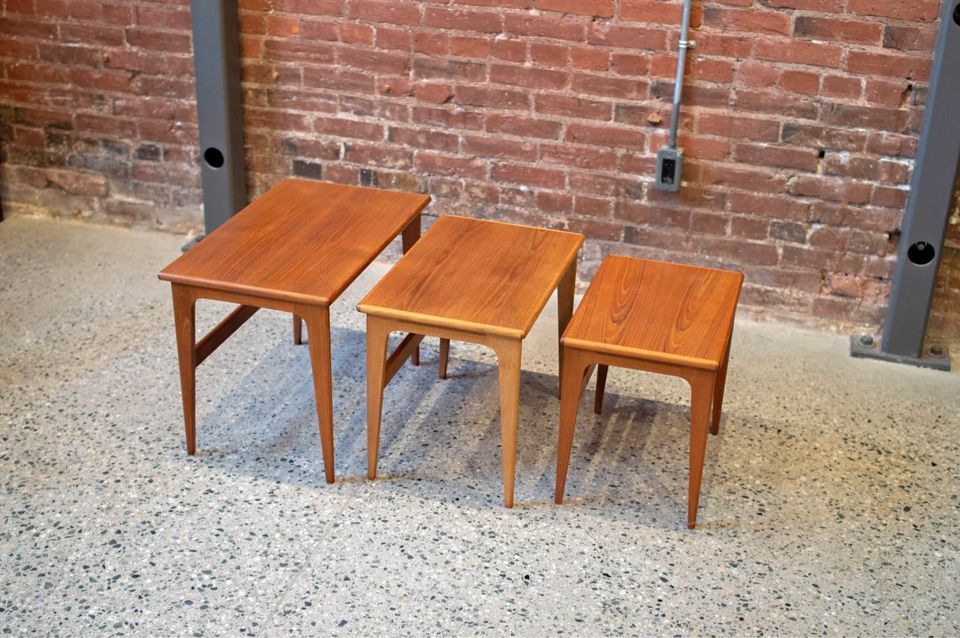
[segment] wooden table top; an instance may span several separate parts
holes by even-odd
[[[609,255],[604,260],[563,336],[563,342],[569,346],[624,356],[714,370],[722,360],[743,281],[743,273]]]
[[[443,216],[430,229],[358,305],[358,310],[370,314],[481,333],[517,337],[525,337],[567,269],[575,260],[584,239],[582,234],[454,216]]]
[[[330,304],[422,210],[431,201],[428,195],[332,184],[306,179],[289,178],[281,181],[160,272],[159,278],[173,282],[296,302]]]

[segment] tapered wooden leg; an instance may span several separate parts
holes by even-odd
[[[416,218],[412,220],[402,232],[402,248],[403,254],[406,254],[421,237],[421,215],[418,214]],[[420,348],[419,343],[411,356],[411,362],[413,366],[420,366]]]
[[[439,370],[438,374],[440,379],[447,379],[447,370],[449,357],[450,343],[450,339],[440,338],[439,361]]]
[[[561,354],[562,350],[561,340],[564,332],[571,319],[573,312],[577,267],[577,258],[575,257],[567,269],[557,287],[558,313],[558,375],[562,380],[562,371],[563,363]]]
[[[707,439],[708,424],[714,395],[715,373],[711,371],[697,371],[688,378],[691,388],[691,423],[688,502],[688,528],[694,529],[696,522],[702,476],[704,464]]]
[[[367,320],[367,447],[368,480],[376,479],[382,409],[382,404],[386,366],[389,329],[387,324],[383,319],[368,315]]]
[[[601,364],[597,366],[597,377],[594,412],[599,415],[602,411],[606,380],[608,369],[607,365]]]
[[[500,409],[504,496],[504,505],[508,508],[513,507],[516,464],[520,385],[522,342],[518,339],[503,339],[495,347],[498,359],[499,376]]]
[[[304,320],[306,324],[312,369],[321,444],[324,463],[325,479],[327,483],[333,483],[335,479],[334,462],[333,410],[329,307],[328,306],[298,306],[297,312]]]
[[[710,431],[714,435],[718,434],[720,425],[723,401],[729,356],[730,346],[729,342],[721,365],[717,371],[715,387],[712,405],[712,415]]]
[[[586,359],[577,351],[567,348],[563,348],[562,355],[562,364],[560,420],[557,454],[557,462],[555,492],[555,503],[562,504],[578,409],[584,382],[584,370],[587,364]]]
[[[723,359],[717,373],[716,384],[713,401],[713,410],[710,430],[712,434],[716,435],[719,431],[728,365],[732,342],[733,322],[731,322],[730,331],[727,338],[727,344],[725,350]]]
[[[195,337],[195,297],[192,290],[184,286],[173,284],[172,289],[178,356],[187,455],[194,455],[196,451],[195,408],[195,372],[196,368]]]
[[[303,325],[302,318],[298,315],[295,314],[292,316],[293,320],[293,341],[295,345],[302,345],[302,329]]]

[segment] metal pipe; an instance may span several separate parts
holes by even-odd
[[[680,110],[688,49],[693,48],[696,44],[689,41],[689,29],[691,18],[693,0],[684,0],[683,8],[676,75],[673,99],[673,106],[671,116],[668,147],[676,150],[678,135]]]

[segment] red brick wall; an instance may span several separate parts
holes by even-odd
[[[743,302],[767,316],[827,324],[877,324],[884,310],[930,67],[941,0],[698,0],[681,140],[688,157],[682,194],[665,195],[652,189],[653,157],[666,138],[681,0],[240,0],[246,132],[251,193],[259,192],[284,175],[297,174],[344,182],[428,191],[436,198],[431,213],[460,213],[575,229],[588,235],[580,276],[589,277],[606,251],[742,268],[748,277]],[[200,198],[188,1],[0,0],[0,133],[6,158],[3,175],[7,208],[180,230],[198,226]]]

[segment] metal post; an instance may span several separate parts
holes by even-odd
[[[233,0],[191,0],[191,10],[202,177],[205,232],[209,234],[246,205],[246,194],[240,74],[240,53],[237,2]]]
[[[695,47],[695,43],[689,40],[689,30],[692,12],[693,0],[683,0],[683,5],[678,55],[669,132],[668,144],[657,152],[656,173],[654,185],[656,189],[671,192],[678,192],[681,186],[684,154],[682,149],[677,147],[678,139],[678,133],[687,55],[689,49]]]
[[[946,370],[950,370],[950,357],[945,346],[932,346],[924,351],[924,340],[953,197],[960,152],[960,21],[960,1],[945,0],[923,124],[911,186],[911,190],[903,220],[897,267],[879,349],[876,338],[869,334],[851,337],[851,354]]]

